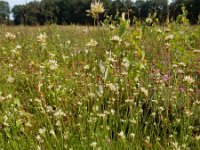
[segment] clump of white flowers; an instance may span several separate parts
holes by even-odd
[[[9,83],[13,83],[15,80],[15,78],[10,76],[7,78],[7,82]]]
[[[191,84],[195,82],[195,80],[190,76],[185,76],[183,80],[189,84]]]
[[[146,17],[146,22],[147,24],[151,24],[153,22],[151,18],[149,16],[147,19]]]
[[[123,41],[122,40],[119,36],[116,35],[112,37],[111,40],[112,41],[116,43],[120,43],[119,44]]]
[[[98,16],[96,15],[103,13],[105,10],[103,5],[104,4],[99,1],[97,1],[95,0],[95,1],[91,3],[91,5],[90,10],[86,10],[88,14],[95,18]]]
[[[66,116],[66,114],[64,113],[65,112],[60,109],[56,111],[55,110],[54,116],[59,118],[63,116]]]
[[[89,145],[94,148],[97,146],[97,142],[93,142]]]
[[[148,90],[143,87],[141,87],[141,92],[146,96],[148,96],[149,92],[148,94]]]
[[[157,33],[162,33],[162,30],[159,28],[157,31]]]
[[[173,36],[175,35],[171,34],[165,37],[165,41],[168,41],[173,39],[175,37]]]
[[[93,39],[90,40],[90,41],[86,43],[86,46],[89,47],[96,47],[98,43],[98,42]]]
[[[128,58],[124,58],[123,61],[122,65],[126,68],[129,68],[130,64],[130,60],[129,62]]]
[[[106,83],[106,88],[107,86],[110,90],[115,92],[118,91],[119,87],[117,84],[112,83],[108,83],[107,85]]]
[[[47,36],[46,33],[42,33],[38,36],[37,37],[37,41],[41,43],[46,43]]]
[[[84,68],[85,70],[89,70],[90,66],[89,65],[85,65]]]
[[[123,140],[127,139],[126,138],[126,137],[123,131],[119,132],[121,133],[118,133],[119,137]]]
[[[193,53],[200,53],[200,50],[193,50]]]
[[[7,31],[5,35],[6,39],[11,40],[15,39],[16,37],[16,35],[12,33],[8,32]]]
[[[39,134],[44,135],[46,131],[46,128],[41,128],[38,130]]]
[[[50,60],[48,61],[48,65],[50,69],[50,70],[54,70],[58,69],[58,65],[56,60]]]

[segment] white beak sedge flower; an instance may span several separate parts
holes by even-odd
[[[184,82],[185,80],[188,84],[192,84],[195,80],[190,76],[185,76],[184,78]]]
[[[93,142],[89,145],[94,148],[97,146],[97,143],[95,142]]]
[[[96,47],[98,43],[98,42],[93,39],[92,39],[85,45],[88,47]]]
[[[12,40],[16,38],[16,35],[9,32],[8,31],[5,35],[5,36],[8,40]]]
[[[46,39],[47,39],[46,33],[42,33],[38,36],[37,37],[37,41],[41,43],[46,43]]]
[[[124,140],[126,139],[126,136],[125,136],[123,131],[121,131],[121,132],[117,134]]]
[[[11,77],[10,75],[7,80],[8,83],[13,83],[15,79],[16,78]]]
[[[142,94],[143,92],[145,96],[148,96],[148,90],[143,87],[141,89]]]
[[[122,40],[119,36],[115,35],[116,36],[113,36],[110,40],[116,43],[120,43],[119,44],[123,41]]]
[[[90,16],[91,15],[93,17],[95,17],[99,14],[103,13],[105,10],[103,5],[104,4],[99,1],[97,1],[95,0],[95,1],[91,3],[91,7],[90,10],[86,10]]]

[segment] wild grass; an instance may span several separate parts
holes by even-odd
[[[193,149],[200,149],[200,62],[200,26],[181,25],[173,23],[162,26],[152,25],[154,26],[143,25],[139,22],[131,27],[128,21],[121,19],[120,25],[105,25],[101,27],[73,26],[60,26],[52,25],[40,27],[0,27],[0,75],[0,149],[69,149]]]

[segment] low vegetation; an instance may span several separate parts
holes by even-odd
[[[119,24],[105,22],[102,26],[93,27],[85,26],[60,26],[52,25],[40,27],[26,27],[22,26],[14,27],[0,27],[1,36],[0,41],[0,122],[0,149],[100,149],[200,149],[200,48],[200,26],[189,26],[186,21],[182,24],[172,23],[159,26],[148,17],[145,24],[135,20],[133,26],[129,26],[129,21],[122,17]]]

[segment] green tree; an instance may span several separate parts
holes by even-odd
[[[24,5],[16,5],[12,8],[11,12],[12,10],[14,20],[13,21],[15,25],[25,24],[24,25],[26,24],[26,6]]]
[[[174,2],[173,0],[173,4],[172,2],[169,7],[170,9],[170,18],[174,20],[176,20],[179,15],[182,14],[182,9],[181,11],[182,6],[185,6],[187,11],[188,11],[187,17],[190,21],[190,23],[195,24],[198,22],[198,18],[200,15],[200,1],[198,0],[175,0]]]
[[[10,12],[9,3],[5,1],[0,1],[0,24],[7,24],[9,21],[9,16]]]
[[[41,24],[50,23],[57,23],[59,18],[58,17],[59,9],[57,3],[61,0],[42,0],[40,3],[41,14],[40,19]]]
[[[86,10],[90,9],[90,4],[91,0],[61,0],[57,2],[57,7],[59,8],[59,12],[57,18],[58,16],[58,24],[69,24],[73,23],[78,24],[87,24],[92,22],[92,20],[91,18],[87,16]]]
[[[12,10],[15,24],[23,24],[34,25],[38,24],[42,25],[47,23],[66,24],[93,24],[92,18],[87,16],[86,10],[90,10],[90,5],[93,0],[43,0],[39,1],[35,1],[31,2],[26,5],[16,5]],[[137,0],[134,2],[131,0],[99,0],[104,3],[105,13],[99,16],[100,20],[104,19],[106,15],[112,16],[115,20],[118,20],[118,16],[121,16],[122,12],[126,12],[126,17],[132,21],[134,17],[136,17],[143,20],[149,16],[149,14],[157,14],[153,16],[159,19],[160,22],[165,22],[166,18],[169,14],[171,19],[174,20],[182,13],[181,6],[185,5],[187,12],[187,17],[189,18],[190,22],[194,24],[198,22],[198,18],[200,15],[200,0],[174,0],[168,7],[168,0]],[[3,23],[9,19],[9,7],[8,2],[0,1],[0,23]]]
[[[31,2],[26,5],[26,24],[29,25],[34,25],[41,24],[41,14],[40,7],[40,3],[36,1],[32,2]]]
[[[31,2],[25,5],[15,5],[12,10],[13,14],[14,22],[14,24],[19,25],[21,24],[26,25],[34,25],[41,24],[41,17],[40,2],[34,1],[32,2]]]
[[[125,6],[124,2],[123,2],[120,0],[115,0],[117,1],[113,1],[112,4],[110,12],[110,14],[114,17],[117,15],[121,15],[122,12],[125,12]]]

